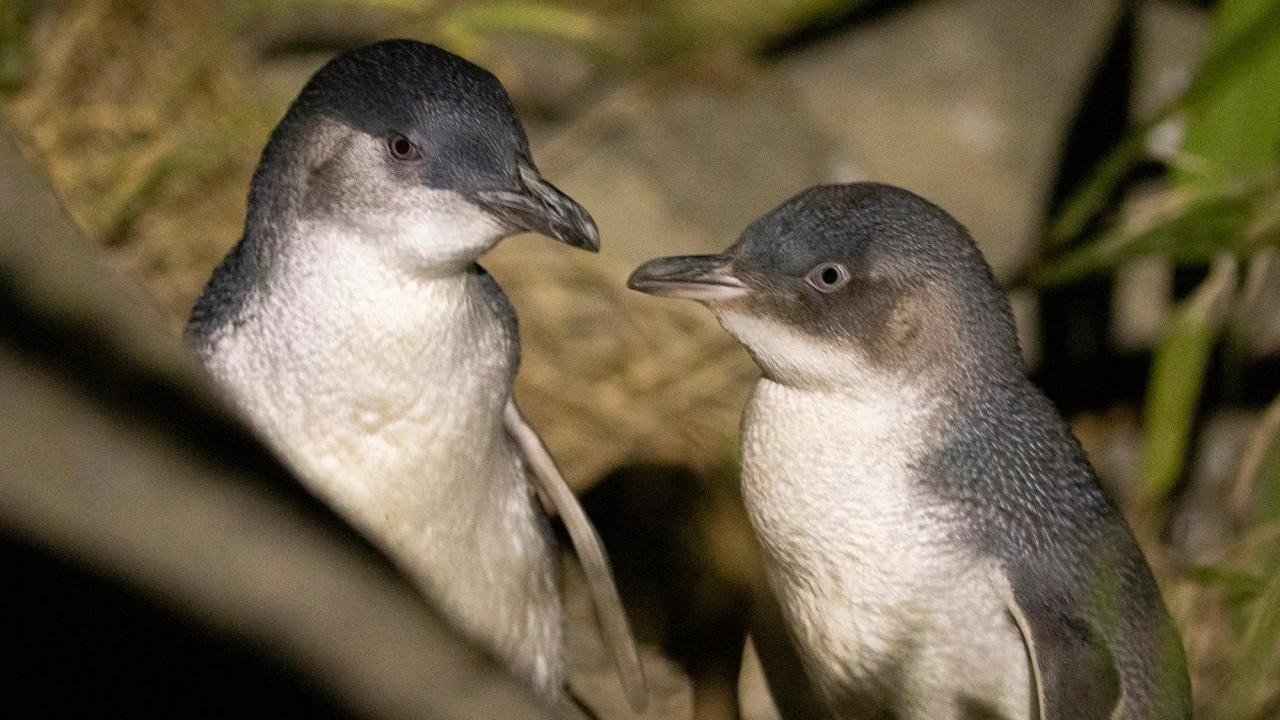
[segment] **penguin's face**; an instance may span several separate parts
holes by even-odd
[[[720,255],[657,258],[637,268],[628,281],[629,287],[649,294],[694,299],[706,304],[733,335],[743,343],[766,373],[780,381],[811,385],[836,385],[917,376],[972,357],[986,341],[1006,352],[1011,336],[1007,305],[994,284],[987,265],[963,228],[942,210],[906,191],[874,183],[811,187],[750,225],[733,246]]]
[[[368,242],[386,242],[399,256],[419,265],[448,267],[468,265],[504,236],[525,231],[540,233],[576,247],[592,250],[599,248],[595,223],[583,208],[542,178],[532,161],[525,133],[504,89],[492,74],[435,46],[409,41],[385,41],[338,56],[315,74],[303,90],[267,146],[251,196],[251,210],[257,204],[271,221],[283,211],[306,221],[349,226]]]

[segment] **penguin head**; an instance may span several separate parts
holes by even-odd
[[[384,41],[339,55],[316,72],[289,109],[265,149],[250,191],[248,231],[269,231],[275,226],[303,221],[348,226],[364,241],[385,243],[408,261],[429,266],[467,266],[504,236],[527,231],[543,234],[572,246],[595,251],[599,238],[592,217],[577,203],[542,178],[532,160],[526,135],[504,88],[493,74],[437,47],[411,40]]]
[[[915,380],[960,369],[985,374],[1021,371],[1021,360],[1008,303],[967,231],[943,210],[906,190],[873,183],[813,186],[749,225],[736,243],[722,254],[657,258],[637,268],[627,282],[630,288],[653,295],[695,299],[708,306],[772,379],[795,385],[840,386],[884,379]]]

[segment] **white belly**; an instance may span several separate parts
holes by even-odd
[[[913,464],[928,448],[927,418],[920,398],[907,391],[879,393],[872,399],[840,398],[797,390],[762,379],[748,407],[743,434],[743,492],[747,508],[765,553],[771,581],[810,675],[838,717],[858,718],[858,707],[849,707],[849,690],[876,678],[890,682],[897,718],[962,718],[966,699],[1009,718],[1030,717],[1030,669],[1021,637],[989,579],[990,565],[955,538],[947,508],[928,499],[913,479]]]
[[[330,503],[395,560],[431,597],[449,619],[487,647],[547,696],[562,686],[561,609],[554,571],[554,551],[544,520],[524,476],[521,461],[501,422],[518,356],[513,326],[495,308],[493,295],[472,276],[428,282],[381,282],[349,287],[361,274],[334,262],[344,273],[332,279],[318,270],[290,289],[287,303],[264,296],[234,334],[223,335],[205,359],[208,366],[309,487]]]

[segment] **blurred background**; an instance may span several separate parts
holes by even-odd
[[[1280,246],[1280,3],[1275,0],[704,0],[481,0],[188,0],[0,0],[0,109],[110,267],[139,286],[177,334],[209,271],[239,237],[248,182],[267,135],[312,71],[338,51],[392,36],[433,41],[492,70],[512,92],[544,174],[584,204],[600,223],[604,249],[600,256],[572,253],[536,237],[506,242],[486,262],[520,311],[525,351],[517,395],[583,498],[609,548],[638,632],[691,675],[696,718],[732,718],[739,652],[760,568],[737,495],[736,436],[740,409],[756,372],[746,356],[701,308],[628,293],[622,284],[631,267],[658,254],[720,251],[751,220],[814,183],[871,179],[902,185],[942,205],[968,226],[1012,296],[1030,372],[1070,419],[1099,473],[1137,531],[1187,645],[1200,718],[1229,720],[1280,718]]]

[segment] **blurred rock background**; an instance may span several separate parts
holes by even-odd
[[[757,567],[751,537],[738,505],[734,464],[738,415],[755,370],[739,347],[699,308],[627,293],[622,282],[634,264],[660,253],[719,251],[751,220],[811,183],[870,179],[903,185],[944,206],[969,227],[1014,299],[1023,345],[1036,378],[1070,417],[1101,475],[1138,530],[1187,643],[1202,718],[1242,719],[1280,717],[1280,316],[1273,311],[1280,292],[1280,4],[1272,0],[1076,0],[639,0],[249,0],[154,3],[137,0],[0,0],[0,90],[5,117],[49,173],[75,219],[102,247],[107,264],[144,289],[176,333],[211,268],[239,237],[248,180],[267,134],[310,73],[336,52],[377,39],[402,35],[437,42],[495,71],[521,108],[543,173],[590,208],[602,229],[603,253],[588,257],[531,237],[506,242],[486,260],[520,311],[525,352],[517,394],[602,529],[641,634],[692,673],[697,718],[733,718],[733,681]]]

